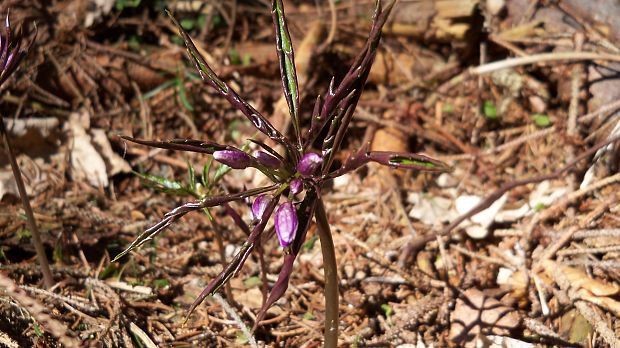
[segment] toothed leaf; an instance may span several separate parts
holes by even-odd
[[[244,199],[256,195],[270,191],[277,187],[277,185],[275,185],[246,191],[236,194],[208,197],[199,201],[186,203],[178,207],[167,213],[161,221],[146,230],[142,233],[122,252],[115,257],[112,261],[116,261],[135,249],[141,246],[152,239],[172,223],[179,219],[187,213],[205,208],[221,205],[227,202]]]
[[[186,151],[209,154],[213,154],[215,151],[230,150],[235,150],[236,148],[232,146],[218,144],[213,142],[189,139],[173,139],[165,141],[156,141],[137,139],[126,136],[120,136],[121,138],[131,142],[152,147],[181,151]]]
[[[255,246],[258,239],[264,230],[269,218],[278,202],[278,199],[272,199],[264,211],[262,216],[252,230],[249,236],[233,259],[218,276],[210,281],[193,303],[190,308],[186,317],[187,319],[195,309],[207,296],[211,296],[215,293],[233,276],[239,271]]]
[[[271,139],[285,146],[292,155],[297,151],[292,143],[285,137],[262,115],[241,97],[237,93],[237,92],[220,79],[207,63],[203,56],[199,52],[191,38],[170,12],[166,10],[166,12],[177,28],[185,43],[190,58],[198,70],[200,75],[203,80],[214,88],[233,106],[242,112],[247,119],[254,125],[254,127],[266,135]]]
[[[271,291],[267,300],[257,314],[254,329],[258,326],[260,322],[264,317],[267,311],[276,301],[282,297],[288,287],[289,282],[294,262],[306,238],[307,232],[312,220],[316,206],[317,198],[317,192],[313,189],[308,191],[304,199],[298,207],[296,212],[298,220],[298,231],[294,241],[290,247],[290,253],[284,256],[283,265],[276,281]]]

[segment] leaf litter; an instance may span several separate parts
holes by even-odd
[[[618,128],[617,79],[599,79],[614,70],[620,29],[594,14],[619,11],[601,2],[596,9],[576,0],[530,7],[528,2],[471,1],[455,7],[439,0],[433,5],[406,2],[386,30],[386,38],[357,113],[347,150],[371,142],[373,150],[416,151],[447,161],[456,170],[441,177],[369,167],[338,179],[324,197],[332,214],[341,288],[340,344],[351,346],[618,346],[618,220],[618,145],[614,138]],[[183,197],[156,192],[128,169],[186,183],[188,163],[202,169],[206,158],[191,153],[181,158],[166,150],[129,149],[116,134],[160,139],[200,137],[224,144],[253,137],[248,123],[196,80],[161,9],[126,1],[122,11],[103,3],[95,15],[78,6],[76,21],[60,15],[57,22],[35,15],[40,35],[58,35],[45,46],[38,42],[3,94],[0,109],[5,119],[14,119],[14,137],[28,144],[48,140],[41,153],[18,147],[23,170],[58,286],[52,291],[35,291],[41,280],[15,193],[0,193],[0,266],[11,281],[3,279],[0,308],[19,330],[0,327],[5,345],[55,344],[59,340],[44,323],[40,313],[24,306],[12,280],[68,330],[64,341],[77,340],[120,346],[144,345],[237,346],[248,342],[239,325],[249,325],[262,305],[263,283],[269,290],[279,273],[277,241],[265,244],[264,265],[255,254],[219,301],[208,299],[183,326],[182,321],[196,294],[223,269],[219,253],[230,259],[245,237],[220,210],[213,210],[214,224],[207,215],[194,214],[116,265],[108,262],[147,226],[151,225]],[[191,33],[225,82],[241,87],[253,105],[277,108],[272,121],[281,132],[292,133],[279,91],[277,55],[264,53],[273,31],[269,8],[243,1],[210,8],[171,8],[196,25]],[[327,2],[286,2],[294,42],[310,42],[296,57],[312,57],[300,80],[300,90],[320,93],[327,82],[364,42],[360,34],[368,26],[358,16],[370,9],[344,0],[336,6],[336,33],[329,45],[319,46],[328,36],[331,22],[317,23],[307,19],[331,12]],[[265,322],[252,334],[261,345],[320,346],[324,313],[322,291],[323,268],[314,226],[291,275],[290,290],[267,314]],[[598,60],[534,61],[485,76],[467,68],[511,58],[580,51],[609,56]],[[259,175],[232,174],[223,176],[221,188],[234,191],[253,186]],[[28,1],[0,4],[0,14],[9,7],[17,22],[33,13]],[[228,57],[233,46],[251,57],[242,65],[231,65]],[[49,9],[60,14],[75,1],[66,0]],[[495,106],[494,117],[484,117],[486,104]],[[313,96],[300,93],[300,103],[313,103]],[[464,35],[481,31],[480,20],[490,35]],[[9,172],[3,160],[1,174]],[[9,174],[1,182],[10,186]],[[565,167],[561,175],[548,176]]]

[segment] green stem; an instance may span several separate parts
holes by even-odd
[[[338,278],[338,273],[334,246],[329,224],[322,199],[318,199],[315,215],[318,228],[318,232],[321,244],[325,277],[325,318],[324,347],[329,348],[336,348],[338,341],[339,303]]]
[[[36,224],[34,216],[21,174],[19,167],[14,154],[4,122],[3,118],[0,115],[0,132],[4,140],[4,145],[8,154],[13,173],[19,193],[26,216],[28,228],[30,229],[32,239],[40,266],[44,282],[46,288],[51,288],[54,284],[54,282],[40,234]]]

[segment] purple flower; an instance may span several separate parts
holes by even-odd
[[[299,193],[303,188],[303,184],[302,180],[298,179],[295,179],[290,182],[290,190],[293,195],[295,195]]]
[[[303,157],[299,162],[297,166],[297,170],[302,176],[307,177],[313,175],[321,165],[324,159],[319,155],[315,153],[306,153]]]
[[[267,195],[263,194],[264,195],[259,195],[254,201],[251,208],[253,216],[256,219],[261,219],[264,213],[264,212],[271,201],[271,197]]]
[[[286,247],[290,245],[295,238],[298,226],[298,219],[297,214],[292,202],[285,202],[279,206],[275,214],[275,229],[281,246]]]
[[[234,169],[244,169],[250,166],[253,162],[251,156],[244,152],[239,150],[221,150],[213,152],[213,158],[221,163],[226,165]]]
[[[254,156],[259,163],[269,168],[276,169],[280,167],[282,163],[279,159],[272,155],[264,151],[259,150],[255,152],[254,151]]]

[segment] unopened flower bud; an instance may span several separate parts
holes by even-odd
[[[290,182],[290,190],[291,194],[295,195],[299,193],[303,188],[303,184],[302,180],[298,179],[295,179]]]
[[[281,162],[279,159],[272,155],[264,151],[259,150],[255,152],[254,151],[254,156],[259,163],[265,166],[270,168],[275,169],[279,168],[281,166]]]
[[[299,162],[297,166],[297,169],[300,174],[305,177],[313,175],[321,165],[323,161],[322,157],[315,153],[306,153],[303,157]]]
[[[221,150],[213,152],[213,158],[219,162],[228,166],[234,169],[244,169],[250,166],[253,162],[251,156],[244,152],[239,150]]]
[[[294,241],[296,234],[298,226],[298,220],[296,211],[292,202],[285,202],[279,206],[275,214],[275,228],[281,247],[287,247]]]
[[[256,219],[261,219],[264,213],[264,212],[271,201],[271,198],[267,195],[262,194],[264,195],[259,195],[254,201],[251,208],[253,216]]]

